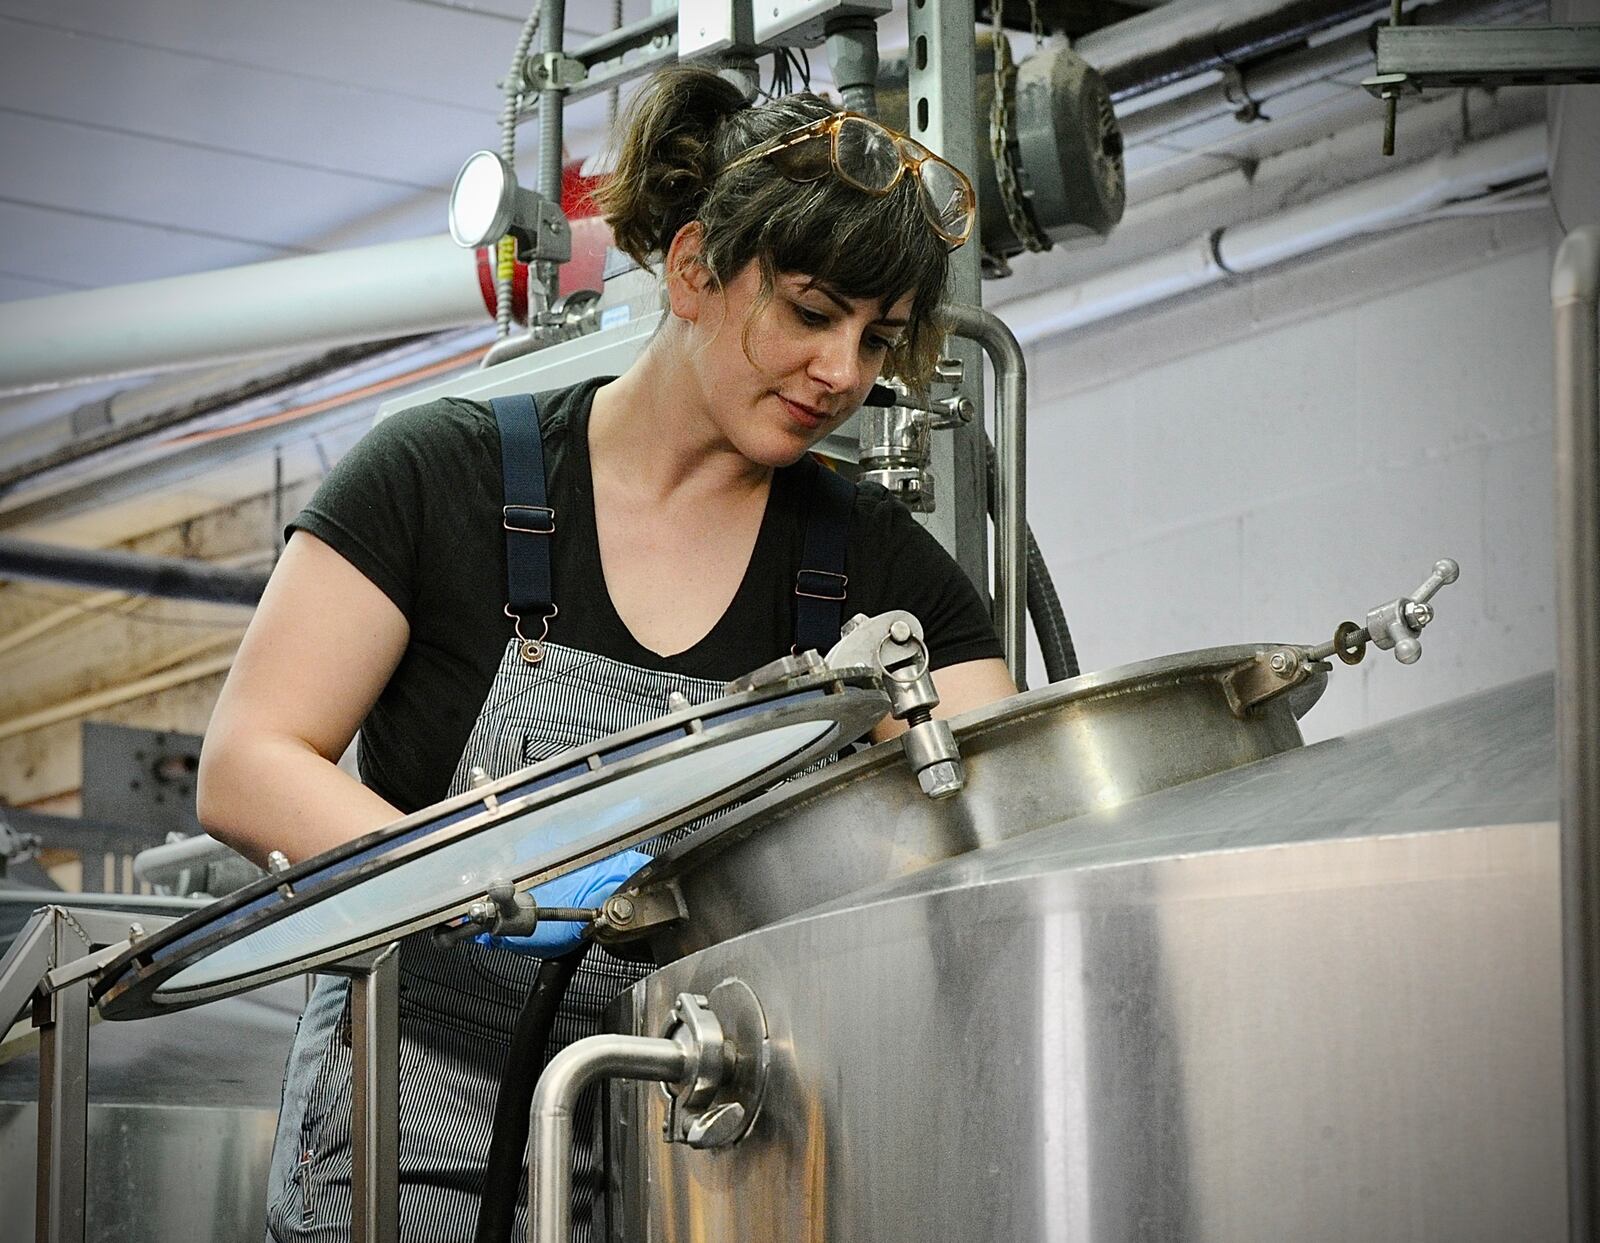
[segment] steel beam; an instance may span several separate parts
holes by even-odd
[[[912,137],[954,164],[978,185],[978,135],[989,127],[975,115],[975,17],[973,0],[942,0],[938,3],[911,3],[908,8],[909,57],[908,122]],[[949,352],[963,362],[963,394],[973,400],[977,415],[971,423],[933,437],[930,466],[936,481],[936,510],[919,518],[957,561],[987,602],[989,595],[988,556],[987,456],[983,430],[982,352],[977,342],[952,338]],[[980,307],[979,230],[974,228],[972,241],[951,253],[946,301]],[[951,89],[951,84],[968,84],[962,89]]]
[[[1600,83],[1600,25],[1562,25],[1487,27],[1383,26],[1376,30],[1376,75],[1404,75],[1406,88],[1483,87]]]

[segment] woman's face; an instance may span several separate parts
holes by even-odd
[[[708,288],[706,315],[696,321],[698,339],[693,364],[701,380],[708,410],[722,435],[748,460],[774,467],[792,464],[856,410],[881,371],[887,354],[905,332],[913,296],[909,292],[885,311],[876,300],[850,299],[802,274],[778,274],[771,297],[762,302],[760,269],[752,262],[719,292]]]

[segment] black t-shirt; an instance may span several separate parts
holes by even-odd
[[[385,593],[408,618],[411,638],[399,664],[361,728],[360,769],[364,782],[406,814],[443,798],[513,630],[506,613],[506,561],[499,431],[489,406],[466,400],[444,399],[398,413],[376,426],[339,462],[288,530],[305,530],[331,546]],[[537,396],[550,502],[557,515],[552,547],[552,587],[559,612],[550,624],[549,641],[640,667],[727,681],[787,653],[794,639],[794,578],[800,567],[809,490],[806,463],[776,471],[749,567],[727,611],[699,643],[668,657],[643,648],[619,618],[606,591],[595,524],[587,423],[594,393],[610,376]],[[847,553],[845,616],[905,608],[925,627],[934,668],[1003,654],[987,613],[970,581],[938,544],[886,490],[866,484],[858,488]]]

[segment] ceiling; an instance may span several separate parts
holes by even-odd
[[[499,86],[532,0],[48,0],[0,0],[0,301],[10,301],[441,233],[447,189],[468,152],[498,145]],[[1368,62],[1362,22],[1320,36],[1358,45],[1352,60],[1273,100],[1270,122],[1242,123],[1225,107],[1200,124],[1164,130],[1128,152],[1129,204],[1223,170],[1250,169],[1263,157],[1352,123],[1370,124],[1376,152],[1377,107],[1356,85]],[[177,468],[174,477],[115,481],[141,512],[112,507],[113,490],[92,491],[66,526],[17,521],[31,494],[0,496],[0,526],[16,532],[102,544],[262,487],[283,473],[282,440],[260,443],[250,472],[232,479],[215,478],[216,457]],[[0,465],[9,465],[63,434],[62,416],[120,391],[123,402],[143,381],[127,380],[0,398]],[[1071,251],[1032,257],[993,302],[1119,261],[1120,245],[1092,255]],[[602,94],[576,101],[565,110],[568,155],[586,159],[604,146],[609,100]],[[568,5],[567,40],[572,47],[611,27],[615,9],[607,2]],[[1220,91],[1221,74],[1209,74],[1135,102],[1143,110],[1206,86]],[[880,45],[889,53],[906,45],[904,5],[880,24]],[[185,376],[157,380],[138,401],[179,401]],[[537,148],[537,124],[527,124],[518,143],[526,171]],[[620,17],[629,23],[649,14],[650,0],[623,0]],[[365,407],[338,415],[344,440],[358,434]],[[1445,0],[1438,8],[1497,8],[1491,0]],[[824,56],[813,53],[814,84],[828,86]],[[325,446],[294,448],[318,470]],[[188,500],[173,490],[201,479],[208,479]],[[307,421],[313,435],[330,425]],[[298,392],[278,404],[309,400]]]

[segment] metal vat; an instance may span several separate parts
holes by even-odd
[[[283,1066],[305,996],[305,984],[297,978],[187,1012],[130,1023],[96,1024],[90,1042],[86,1237],[134,1243],[260,1239],[265,1219],[267,1174],[281,1093]],[[29,1052],[0,1066],[0,1206],[0,1240],[10,1243],[34,1239],[38,1056]]]
[[[665,962],[871,885],[1087,812],[1119,806],[1146,794],[1303,746],[1297,721],[1321,696],[1327,674],[1315,671],[1302,683],[1238,716],[1230,701],[1230,676],[1274,650],[1265,645],[1208,649],[1115,668],[1038,689],[956,718],[951,723],[966,765],[967,787],[959,797],[933,802],[922,795],[897,743],[870,748],[822,770],[780,786],[682,842],[637,877],[624,893],[643,897],[639,909],[687,909],[687,919],[656,930],[645,942],[657,962]]]
[[[659,1036],[679,992],[706,993],[729,976],[748,983],[765,1007],[773,1070],[752,1131],[730,1148],[703,1151],[661,1142],[664,1094],[658,1085],[611,1084],[611,1238],[629,1243],[742,1240],[1225,1241],[1417,1240],[1554,1242],[1565,1238],[1561,974],[1552,683],[1547,676],[1100,810],[884,883],[797,917],[702,950],[660,969],[616,1002],[612,1030]]]

